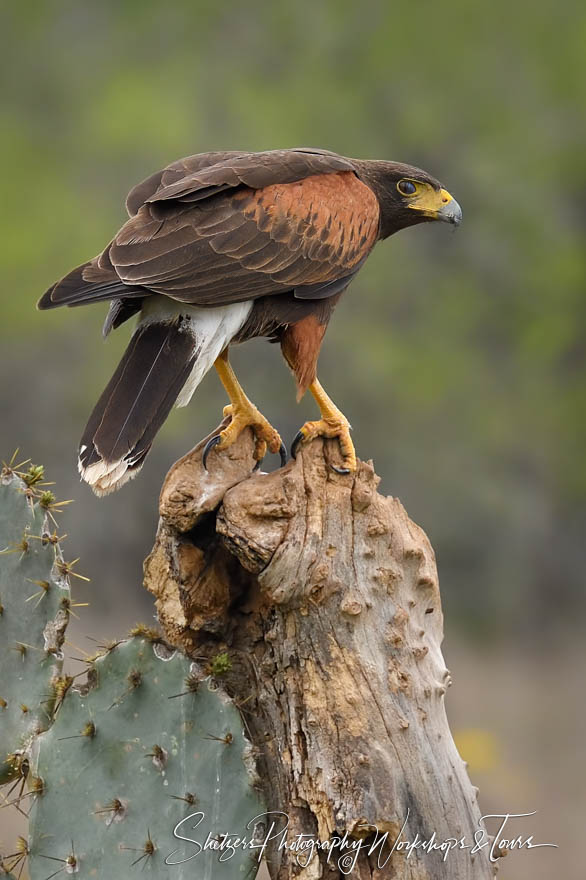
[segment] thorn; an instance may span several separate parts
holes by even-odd
[[[116,648],[123,643],[124,639],[114,640],[109,642],[105,644],[99,644],[96,639],[90,636],[85,636],[90,640],[96,643],[98,648],[102,652],[97,656],[103,656],[105,652],[106,654],[112,651]]]
[[[13,806],[25,817],[28,818],[28,814],[20,808],[20,802],[28,797],[33,797],[42,795],[45,789],[43,779],[38,776],[33,776],[28,780],[29,788],[29,792],[22,793],[22,787],[21,792],[13,801],[5,801],[1,808]]]
[[[44,653],[43,649],[42,649],[37,646],[22,642],[17,642],[17,647],[13,649],[18,651],[22,654],[26,654],[28,649]]]
[[[39,505],[44,508],[48,508],[56,502],[56,497],[53,492],[49,490],[45,490],[39,497]]]
[[[67,597],[63,597],[60,602],[60,606],[69,614],[70,614],[79,620],[79,616],[71,609],[78,607],[90,607],[90,602],[82,603],[74,603]],[[83,650],[67,640],[66,641],[67,644],[79,650]]]
[[[186,802],[189,806],[193,806],[197,804],[198,800],[195,794],[188,792],[186,792],[184,796],[177,796],[171,795],[168,797]]]
[[[13,754],[7,757],[7,761],[15,770],[18,776],[14,783],[10,787],[6,795],[3,795],[4,805],[8,805],[8,799],[16,789],[20,786],[15,798],[16,805],[19,804],[23,797],[24,788],[26,783],[29,772],[28,760],[22,755]],[[24,812],[19,809],[19,812]]]
[[[90,582],[90,578],[84,576],[73,570],[73,568],[79,560],[80,556],[70,562],[66,562],[60,559],[56,559],[55,566],[62,577],[72,576],[77,578],[86,582]]]
[[[71,841],[71,851],[65,859],[53,856],[51,856],[39,853],[40,857],[63,863],[63,867],[58,869],[50,875],[44,880],[49,880],[64,870],[69,874],[77,873],[79,869],[78,861],[75,852],[73,841]]]
[[[137,669],[133,669],[128,673],[127,680],[131,688],[135,689],[141,685],[142,681],[142,675],[141,671]]]
[[[94,811],[94,815],[109,814],[109,818],[105,821],[108,828],[114,821],[121,821],[126,814],[127,806],[123,801],[116,797],[108,804],[106,804],[104,808]]]
[[[54,716],[63,703],[64,699],[74,680],[74,677],[67,675],[57,676],[51,680],[50,684],[52,688],[52,692],[46,700],[42,701],[43,703],[53,701],[54,705],[53,710],[53,716]]]
[[[19,448],[16,448],[14,452],[11,457],[10,461],[7,464],[3,459],[2,461],[3,469],[10,473],[23,466],[30,462],[30,458],[22,461],[17,465],[14,464],[14,461],[19,452]]]
[[[67,538],[67,534],[60,536],[58,536],[55,531],[53,534],[48,533],[44,533],[40,536],[32,535],[30,537],[36,540],[40,540],[43,546],[52,545],[57,545],[61,541]]]
[[[206,739],[221,742],[227,745],[232,744],[233,740],[233,734],[229,732],[223,737],[219,737],[209,734],[204,737]]]
[[[27,487],[23,490],[21,490],[24,496],[32,514],[34,514],[34,506],[36,495],[34,488]]]
[[[132,852],[139,852],[143,854],[131,863],[131,867],[139,863],[143,859],[148,858],[153,856],[156,850],[156,847],[151,837],[149,828],[147,832],[147,840],[142,848],[142,849],[121,846],[120,849]]]
[[[113,701],[109,708],[110,709],[120,704],[126,696],[141,685],[142,681],[142,673],[137,669],[133,669],[128,673],[127,680],[130,686],[120,696]]]
[[[155,629],[139,622],[131,628],[129,632],[129,637],[142,637],[154,643],[163,641],[163,637],[161,633]]]
[[[39,497],[39,506],[44,509],[54,525],[57,526],[57,522],[55,515],[63,512],[63,508],[72,502],[72,500],[57,501],[53,493],[49,491],[44,491]]]
[[[28,597],[25,601],[27,602],[31,601],[36,598],[38,598],[38,600],[34,607],[36,609],[43,598],[47,595],[51,588],[51,584],[47,581],[36,580],[32,580],[27,578],[26,580],[40,587],[40,591]]]
[[[42,492],[38,500],[39,505],[43,508],[54,513],[62,513],[62,508],[73,502],[73,499],[57,501],[53,492],[47,490]]]
[[[31,464],[27,472],[21,472],[15,471],[24,481],[28,488],[31,488],[41,483],[44,478],[44,467],[41,465],[35,465]],[[49,485],[44,483],[42,484]]]
[[[59,741],[64,740],[75,738],[84,738],[93,739],[97,733],[95,725],[92,721],[88,721],[84,726],[79,734],[62,737],[58,738]]]
[[[29,543],[26,537],[25,533],[23,533],[23,538],[19,543],[8,545],[7,547],[0,551],[0,555],[21,552],[21,560],[24,555],[29,549]]]
[[[45,790],[45,786],[43,778],[39,776],[32,776],[29,782],[29,786],[30,790],[28,794],[39,795],[43,794]]]
[[[187,690],[181,693],[170,696],[168,699],[171,699],[184,696],[190,694],[195,694],[199,687],[200,682],[199,679],[195,673],[190,673],[184,680],[185,685]]]
[[[19,878],[22,873],[22,870],[27,858],[30,853],[30,847],[27,839],[19,835],[16,842],[16,848],[15,852],[4,857],[4,860],[14,859],[14,862],[10,865],[9,870],[11,872],[20,865]]]
[[[87,659],[90,655],[86,651],[71,641],[67,639],[66,638],[65,642],[68,646],[74,648],[74,649],[79,651],[83,654],[85,654]],[[81,603],[84,605],[90,604],[88,603]],[[73,659],[80,659],[78,658],[70,658]],[[77,607],[77,603],[76,605],[73,607]]]
[[[168,752],[159,745],[155,744],[151,753],[147,753],[144,757],[151,757],[153,763],[158,770],[162,771],[167,763],[168,757]]]
[[[15,752],[7,755],[5,760],[8,765],[11,766],[17,777],[13,784],[9,789],[6,795],[2,795],[5,801],[9,797],[20,783],[21,787],[19,795],[21,795],[26,781],[29,774],[29,760],[23,752]]]

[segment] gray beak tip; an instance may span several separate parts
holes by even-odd
[[[460,225],[462,218],[462,211],[460,206],[456,200],[452,198],[452,200],[443,207],[442,207],[438,213],[438,219],[448,222],[457,227]]]

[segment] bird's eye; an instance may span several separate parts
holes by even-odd
[[[401,180],[397,185],[398,190],[401,194],[409,196],[414,194],[416,191],[416,185],[412,181],[408,180]]]

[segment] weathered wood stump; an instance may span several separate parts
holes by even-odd
[[[335,474],[329,463],[339,457],[335,443],[315,441],[287,466],[270,474],[251,473],[253,442],[248,430],[227,453],[209,455],[207,473],[201,466],[202,443],[171,467],[160,496],[160,524],[154,548],[145,563],[145,586],[155,595],[159,617],[169,640],[195,656],[210,658],[227,649],[233,665],[225,683],[241,710],[255,748],[269,808],[289,815],[288,841],[303,833],[321,841],[343,833],[368,842],[389,831],[386,844],[370,855],[363,846],[350,875],[359,878],[485,879],[494,875],[485,850],[407,851],[395,841],[461,839],[473,845],[480,818],[475,792],[453,742],[445,715],[444,696],[451,679],[441,654],[442,612],[433,550],[424,532],[410,520],[398,499],[377,494],[378,479],[371,463],[360,463],[355,477]],[[338,864],[339,853],[318,852],[304,868],[290,852],[273,847],[268,856],[272,879],[340,877],[349,872]]]

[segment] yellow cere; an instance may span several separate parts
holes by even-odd
[[[453,201],[453,197],[444,189],[436,190],[428,183],[412,181],[416,188],[416,192],[409,196],[408,207],[422,212],[427,216],[435,218],[440,210]]]

